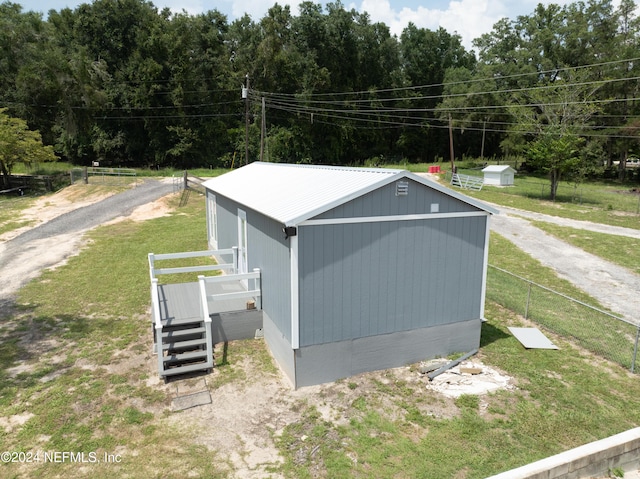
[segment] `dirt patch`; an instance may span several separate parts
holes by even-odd
[[[221,372],[215,368],[212,374],[198,379],[179,380],[169,385],[169,396],[189,395],[201,391],[210,391],[211,403],[172,413],[168,419],[172,426],[191,436],[193,441],[215,451],[230,465],[235,477],[249,478],[280,477],[270,472],[283,461],[276,444],[287,426],[295,423],[302,425],[294,445],[302,460],[314,456],[314,444],[307,438],[312,432],[304,433],[305,415],[310,411],[317,411],[321,419],[335,427],[348,425],[352,419],[362,419],[363,411],[372,407],[387,419],[394,421],[406,419],[407,411],[402,405],[410,404],[424,415],[439,419],[455,417],[461,413],[454,400],[461,394],[484,394],[502,388],[513,388],[510,378],[477,361],[461,363],[461,366],[473,366],[482,368],[482,374],[474,375],[461,374],[454,369],[441,375],[430,383],[426,375],[420,374],[418,365],[365,373],[343,380],[294,390],[281,373],[273,374],[265,373],[264,367],[245,357],[238,366],[245,378],[233,381],[215,388],[216,378]]]
[[[40,275],[41,271],[47,268],[59,267],[67,262],[70,257],[77,255],[87,242],[80,234],[71,233],[69,234],[59,235],[52,239],[48,238],[30,242],[28,246],[16,252],[10,258],[10,269],[11,273],[5,276],[0,287],[0,297],[5,297],[19,289],[22,285]],[[5,252],[6,246],[0,242],[0,255]]]
[[[121,216],[107,223],[107,225],[117,223],[126,219],[138,222],[161,217],[169,216],[172,210],[171,206],[169,205],[170,197],[162,197],[155,201],[138,207],[128,216]]]
[[[11,432],[14,428],[19,427],[23,425],[30,419],[35,415],[31,413],[25,413],[25,414],[9,416],[7,417],[0,417],[0,427],[4,428],[5,432]]]

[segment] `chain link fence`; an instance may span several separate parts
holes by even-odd
[[[546,330],[572,340],[582,347],[602,357],[615,362],[635,373],[640,333],[640,326],[620,317],[523,278],[500,268],[489,265],[487,276],[487,298],[536,323]]]

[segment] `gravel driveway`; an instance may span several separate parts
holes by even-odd
[[[640,238],[640,230],[609,226],[590,222],[573,220],[507,208],[494,205],[501,213],[491,218],[491,229],[508,239],[521,249],[538,260],[544,265],[555,270],[557,274],[598,300],[601,304],[630,321],[636,323],[640,322],[640,277],[629,270],[614,264],[558,239],[531,224],[528,218],[580,229],[635,238]]]
[[[112,196],[91,205],[82,207],[61,215],[10,240],[0,244],[0,307],[22,286],[39,274],[41,270],[57,265],[79,249],[84,232],[118,217],[130,215],[135,208],[154,201],[161,197],[171,193],[173,189],[172,183],[149,179],[136,187]]]

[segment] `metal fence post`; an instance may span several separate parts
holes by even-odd
[[[528,313],[530,302],[531,295],[532,283],[530,282],[528,282],[528,291],[524,317],[526,319],[528,319]]]

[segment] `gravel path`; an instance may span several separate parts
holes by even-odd
[[[640,294],[640,277],[629,270],[614,264],[558,239],[531,224],[527,219],[534,219],[571,227],[640,239],[640,230],[616,227],[505,208],[495,205],[502,212],[492,218],[491,229],[508,239],[521,249],[540,261],[544,265],[554,269],[559,276],[569,281],[596,299],[603,305],[634,323],[640,322]]]
[[[61,215],[4,243],[0,243],[0,308],[22,286],[40,274],[43,269],[57,265],[79,250],[84,232],[116,218],[130,215],[135,208],[154,201],[172,192],[173,188],[171,183],[154,180],[146,180],[142,184],[91,205],[82,207]]]

